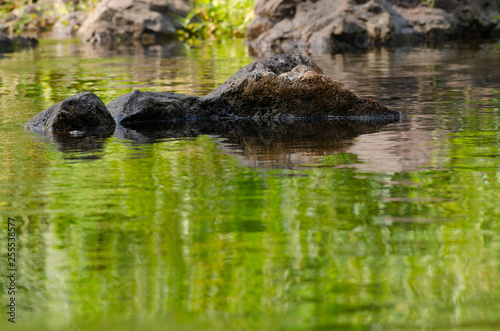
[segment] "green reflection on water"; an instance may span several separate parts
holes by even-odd
[[[146,146],[113,137],[103,140],[96,150],[61,152],[56,144],[20,130],[20,124],[44,106],[80,89],[83,85],[67,86],[51,73],[53,57],[44,62],[34,61],[43,68],[36,75],[27,69],[2,68],[2,95],[9,103],[3,103],[0,172],[0,213],[3,219],[13,217],[23,225],[18,228],[19,255],[18,330],[23,328],[40,330],[115,329],[123,330],[218,329],[238,330],[313,329],[496,329],[500,327],[500,156],[498,108],[476,109],[452,118],[461,122],[460,129],[433,143],[436,147],[425,169],[402,173],[376,172],[360,173],[350,166],[360,161],[355,154],[343,151],[316,158],[316,162],[292,169],[252,168],[244,165],[237,157],[220,148],[218,140],[206,135],[182,139],[163,139]],[[104,67],[112,63],[143,61],[136,58],[91,59],[75,60],[73,65],[85,68],[74,76],[88,77],[89,63]],[[207,61],[204,56],[186,55],[178,60],[196,65]],[[88,84],[103,90],[118,82],[102,78]],[[214,63],[226,63],[228,57],[205,49]],[[176,91],[204,90],[184,81]],[[210,73],[206,86],[219,84],[218,74]],[[110,66],[107,78],[125,71]],[[108,98],[128,90],[117,89],[103,94]],[[131,77],[141,76],[140,68],[130,70]],[[7,302],[6,290],[2,287],[1,302]],[[222,73],[232,72],[237,63]]]

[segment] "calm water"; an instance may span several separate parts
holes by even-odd
[[[500,330],[500,52],[495,46],[404,49],[357,54],[313,57],[326,73],[342,81],[361,95],[373,97],[410,117],[401,123],[262,122],[188,123],[152,128],[122,128],[109,137],[46,138],[23,131],[21,125],[36,113],[77,92],[94,91],[106,103],[134,89],[204,95],[252,60],[240,40],[220,45],[183,46],[173,45],[149,49],[96,50],[73,42],[44,42],[36,49],[6,55],[0,59],[0,212],[4,225],[11,216],[18,222],[17,312],[15,330],[356,330],[445,329]],[[4,276],[0,297],[3,306],[0,330],[11,329],[6,317],[7,283]],[[6,252],[6,226],[2,226],[2,246]],[[2,273],[7,274],[7,261],[3,254]]]

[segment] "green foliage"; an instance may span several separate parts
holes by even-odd
[[[422,0],[422,4],[425,5],[430,8],[434,8],[435,2],[435,0]]]
[[[99,0],[73,0],[64,5],[54,1],[47,0],[43,1],[23,0],[21,1],[6,1],[0,2],[0,16],[6,18],[3,30],[12,35],[16,35],[28,32],[36,33],[44,30],[53,24],[61,17],[70,12],[75,10],[88,11],[92,9]]]
[[[184,18],[178,16],[178,22],[184,27],[179,33],[180,39],[213,39],[237,37],[243,37],[247,25],[253,17],[253,0],[237,0],[233,1],[225,0],[217,0],[213,1],[207,0],[195,0],[194,5],[194,9]]]

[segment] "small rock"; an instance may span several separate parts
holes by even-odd
[[[112,116],[118,124],[125,124],[147,122],[157,122],[177,120],[200,117],[204,113],[198,104],[198,97],[168,92],[142,92],[138,90],[134,91],[119,97],[107,105]]]
[[[39,133],[63,132],[86,131],[92,130],[95,131],[112,131],[115,127],[115,123],[111,115],[99,97],[90,92],[83,92],[70,97],[47,109],[37,114],[22,126],[27,130]]]

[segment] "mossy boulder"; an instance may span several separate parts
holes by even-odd
[[[213,115],[235,117],[273,118],[290,117],[310,118],[325,117],[358,118],[362,117],[379,118],[401,118],[403,114],[389,109],[375,100],[360,97],[348,89],[340,82],[326,75],[322,71],[310,58],[300,55],[280,54],[267,59],[258,61],[243,68],[205,97],[200,98],[201,106]]]

